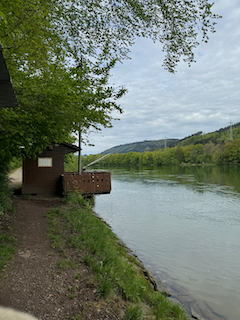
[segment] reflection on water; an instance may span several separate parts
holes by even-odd
[[[163,282],[172,289],[174,295],[185,305],[188,310],[194,309],[196,313],[204,315],[208,319],[218,319],[239,320],[240,310],[240,237],[239,233],[240,221],[240,168],[204,167],[177,167],[169,168],[165,167],[158,169],[131,170],[121,169],[112,169],[112,191],[110,195],[104,195],[96,197],[95,211],[111,225],[114,231],[140,258],[159,278]]]

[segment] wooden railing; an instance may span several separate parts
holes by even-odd
[[[65,195],[69,192],[77,190],[80,194],[103,194],[110,193],[111,189],[111,173],[109,172],[101,172],[93,171],[91,172],[82,172],[81,176],[79,173],[71,172],[65,173],[62,175],[63,183],[63,191]]]

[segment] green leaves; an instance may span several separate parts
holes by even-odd
[[[190,64],[194,61],[194,49],[198,44],[197,37],[199,33],[203,41],[208,41],[208,32],[215,32],[215,20],[220,17],[212,13],[212,5],[208,0],[182,1],[171,0],[167,1],[154,0],[150,1],[138,0],[124,0],[120,2],[116,1],[54,0],[45,1],[29,0],[23,1],[5,0],[1,9],[1,15],[7,21],[7,25],[2,19],[0,36],[3,42],[20,49],[20,45],[24,50],[21,54],[27,53],[27,60],[31,58],[33,65],[39,65],[40,60],[33,57],[40,57],[43,62],[50,53],[52,57],[66,56],[80,59],[85,56],[86,61],[91,57],[109,61],[116,59],[121,60],[127,57],[131,46],[137,37],[147,37],[162,43],[165,54],[164,66],[169,72],[174,72],[178,62],[182,58]]]
[[[2,0],[0,11],[0,40],[4,48],[4,54],[19,104],[19,108],[12,110],[1,110],[0,115],[0,125],[2,129],[0,139],[1,145],[7,145],[10,154],[20,153],[20,146],[24,147],[25,153],[30,156],[46,147],[51,141],[60,142],[69,137],[71,133],[77,131],[80,123],[83,132],[87,133],[90,128],[99,130],[103,127],[111,127],[112,111],[123,112],[117,101],[127,92],[123,87],[115,88],[108,84],[110,72],[116,62],[128,57],[129,51],[136,38],[142,36],[162,43],[165,54],[163,65],[169,72],[174,72],[177,64],[181,58],[190,65],[194,60],[194,49],[198,44],[197,35],[201,29],[202,40],[207,41],[209,32],[215,32],[213,20],[219,17],[211,13],[212,5],[206,0],[186,1],[178,0],[161,1],[127,0],[88,1],[82,0]]]
[[[124,88],[116,89],[108,85],[108,80],[110,67],[107,64],[105,67],[95,66],[91,68],[85,64],[80,68],[76,67],[66,68],[60,63],[57,65],[49,65],[41,74],[31,75],[25,72],[15,72],[14,86],[18,100],[19,107],[13,110],[5,109],[0,112],[0,125],[4,131],[3,134],[4,138],[13,141],[12,152],[15,155],[20,152],[20,146],[24,148],[25,154],[32,157],[36,152],[40,152],[53,141],[58,142],[66,141],[70,133],[78,131],[80,122],[82,132],[86,132],[92,127],[99,130],[103,127],[111,126],[111,113],[114,109],[123,112],[116,102],[126,91]]]
[[[1,10],[0,13],[0,20],[4,20],[3,21],[6,25],[7,22],[6,18],[3,12]]]

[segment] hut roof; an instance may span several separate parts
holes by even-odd
[[[8,69],[3,55],[1,43],[0,46],[0,110],[5,107],[14,107],[18,106],[14,91],[12,86]]]
[[[65,146],[66,147],[67,147],[66,149],[68,150],[67,153],[75,152],[79,151],[80,148],[78,146],[70,144],[66,142],[62,142],[61,144]]]

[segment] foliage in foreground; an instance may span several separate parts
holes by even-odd
[[[10,163],[9,167],[9,171],[12,172],[21,167],[22,165],[22,159],[20,158],[13,157]]]
[[[153,290],[150,284],[145,278],[142,271],[137,265],[137,261],[128,255],[125,248],[118,244],[116,236],[112,232],[107,225],[94,215],[90,207],[89,203],[77,194],[73,194],[69,200],[71,204],[66,207],[52,209],[47,214],[49,222],[49,235],[53,242],[53,246],[58,248],[63,252],[66,243],[77,252],[80,252],[81,262],[85,263],[95,275],[95,280],[98,287],[98,293],[100,298],[106,298],[110,296],[117,295],[130,304],[126,312],[124,319],[143,319],[138,305],[141,301],[147,304],[151,309],[152,314],[155,315],[157,320],[166,319],[179,319],[184,320],[188,318],[185,312],[180,306],[172,304],[165,296]],[[130,307],[133,302],[136,307]]]
[[[0,161],[0,271],[5,266],[7,262],[15,251],[15,247],[16,241],[9,231],[10,230],[6,230],[5,224],[9,216],[5,213],[11,209],[11,198],[10,200],[11,191],[9,187],[8,171],[10,166],[8,160],[4,161],[6,162]]]
[[[9,167],[9,163],[7,162],[0,162],[0,216],[3,215],[4,211],[10,209],[11,205],[10,194],[11,196],[11,191],[9,187],[8,171]]]

